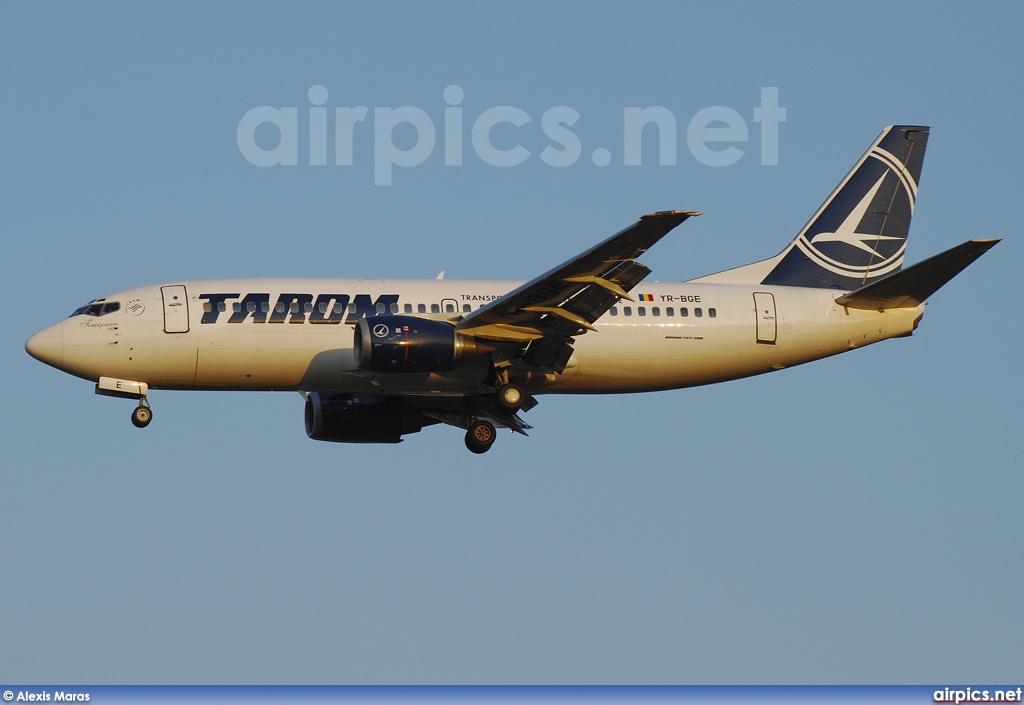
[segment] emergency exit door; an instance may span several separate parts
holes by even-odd
[[[756,343],[775,344],[777,337],[776,307],[773,294],[761,292],[753,293],[755,306],[756,324]]]
[[[169,333],[184,333],[189,331],[189,318],[185,287],[181,285],[161,287],[164,315],[164,332]]]

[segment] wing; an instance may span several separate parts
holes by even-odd
[[[663,211],[642,216],[639,221],[608,239],[465,317],[455,327],[464,334],[512,343],[530,343],[522,359],[541,368],[549,368],[560,373],[571,355],[571,338],[594,329],[593,323],[605,313],[620,299],[632,300],[628,293],[651,271],[635,260],[669,232],[689,217],[701,214],[693,211]]]

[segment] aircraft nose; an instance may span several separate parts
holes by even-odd
[[[63,322],[48,327],[29,338],[25,345],[26,350],[32,357],[53,367],[60,368],[63,363]]]

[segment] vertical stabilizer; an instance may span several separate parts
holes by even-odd
[[[886,128],[789,245],[776,257],[693,280],[704,282],[741,283],[855,290],[879,278],[898,271],[902,265],[929,132],[928,126],[897,125]]]
[[[853,290],[877,278],[899,270],[902,265],[928,136],[929,127],[897,125],[886,128],[781,256],[777,264],[761,283],[768,284]]]

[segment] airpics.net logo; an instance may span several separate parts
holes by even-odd
[[[354,167],[355,141],[372,138],[374,185],[391,186],[397,168],[412,168],[426,163],[438,146],[438,127],[428,111],[415,106],[375,107],[372,111],[366,106],[327,108],[328,89],[318,84],[308,89],[309,106],[304,108],[300,128],[300,107],[257,106],[246,112],[237,125],[237,145],[244,159],[259,167],[300,165],[299,140],[308,141],[308,167]],[[514,137],[522,130],[535,129],[533,117],[521,108],[505,105],[492,107],[473,117],[464,115],[464,90],[455,84],[445,87],[441,137],[444,166],[463,166],[467,126],[473,154],[484,164],[504,168],[522,165],[535,156]],[[689,120],[684,134],[691,157],[708,167],[732,166],[745,156],[751,132],[743,114],[729,107],[718,105],[700,109]],[[622,166],[642,166],[643,138],[657,138],[658,165],[673,166],[677,163],[678,122],[673,112],[662,106],[625,107],[622,112]],[[580,113],[567,105],[550,106],[540,117],[540,129],[548,142],[536,157],[551,167],[568,167],[578,162],[585,151],[580,138],[571,128],[581,119]],[[752,120],[759,125],[760,165],[778,165],[780,124],[786,121],[786,109],[778,105],[778,88],[761,87],[760,104],[752,109]],[[613,152],[604,146],[590,150],[592,164],[604,168],[613,162]],[[396,139],[396,132],[407,137],[415,133],[415,140]],[[334,150],[329,159],[329,135],[333,136]],[[501,132],[500,146],[494,145],[494,133]]]

